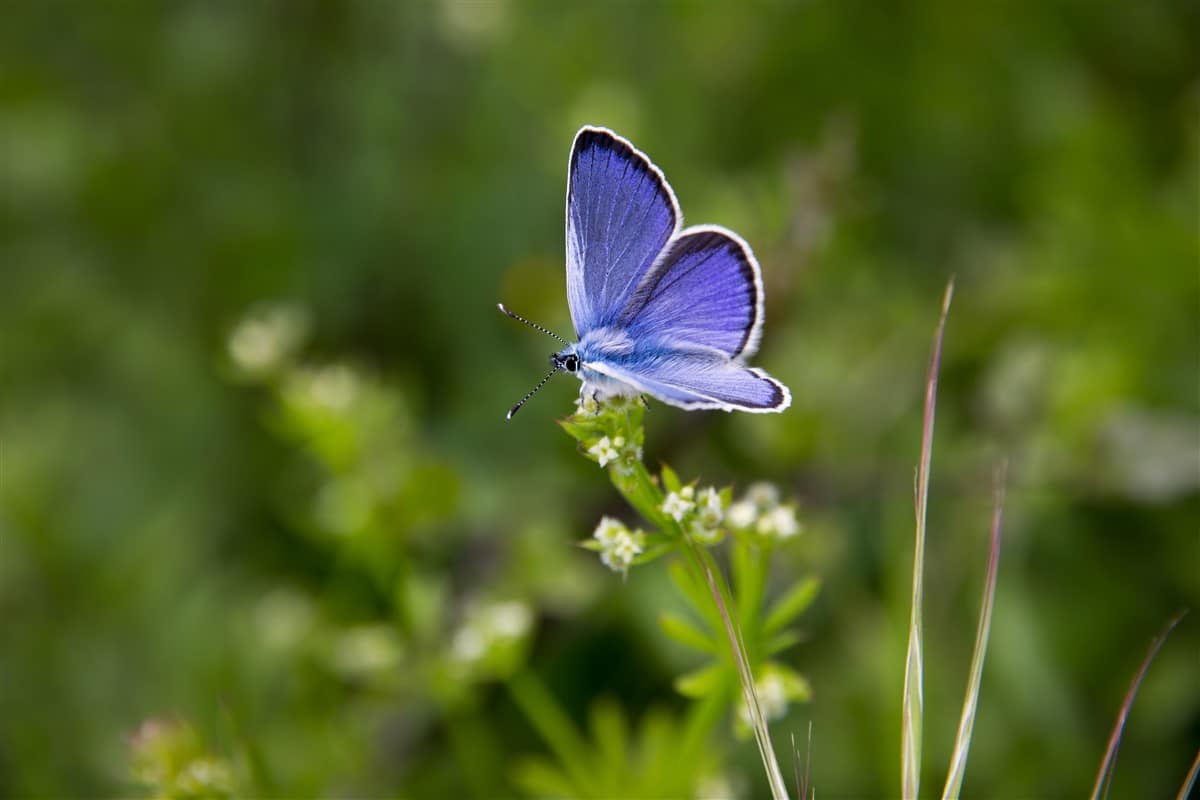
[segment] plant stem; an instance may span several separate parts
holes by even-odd
[[[723,624],[742,688],[744,700],[751,718],[752,727],[771,791],[773,800],[787,800],[788,792],[773,747],[767,722],[762,712],[748,655],[736,623],[729,611],[729,590],[722,573],[710,554],[689,540],[683,539],[686,545],[683,549],[695,571],[702,577],[709,589]]]
[[[912,598],[903,695],[902,730],[902,794],[905,800],[916,800],[919,792],[923,706],[923,664],[922,601],[926,520],[938,376],[946,321],[953,293],[954,282],[952,277],[945,289],[941,314],[935,333],[927,374],[921,452],[914,490],[915,528]]]

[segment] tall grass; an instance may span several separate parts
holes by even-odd
[[[953,295],[954,282],[951,278],[945,289],[940,316],[934,334],[926,381],[921,450],[914,485],[915,527],[911,607],[902,704],[901,780],[902,796],[907,800],[915,800],[919,796],[923,723],[923,599],[924,554],[926,545],[928,500],[938,380],[946,323]],[[996,469],[993,491],[994,502],[987,571],[969,677],[954,749],[942,797],[946,800],[955,800],[960,794],[972,736],[991,624],[998,574],[1006,467],[1002,465]]]
[[[1107,748],[1096,777],[1090,798],[1096,800],[1107,798],[1112,781],[1117,753],[1126,723],[1136,694],[1141,685],[1152,662],[1170,634],[1187,613],[1183,611],[1170,620],[1159,635],[1152,642],[1127,691],[1109,739]],[[1190,784],[1194,782],[1197,766],[1195,763],[1179,796],[1186,797],[1190,788]]]

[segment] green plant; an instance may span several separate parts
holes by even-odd
[[[790,625],[812,603],[820,585],[814,577],[793,582],[768,605],[767,570],[772,552],[800,533],[794,505],[781,503],[775,487],[756,483],[735,503],[731,488],[699,487],[696,481],[684,483],[669,466],[652,475],[643,462],[645,402],[640,398],[614,398],[604,403],[582,400],[576,413],[561,423],[586,456],[605,468],[614,486],[648,526],[632,530],[616,519],[603,518],[584,547],[599,553],[604,565],[625,575],[630,567],[671,555],[670,576],[695,619],[663,612],[660,620],[663,630],[676,640],[710,657],[711,662],[676,679],[678,691],[697,700],[734,697],[733,687],[741,685],[734,727],[741,733],[754,733],[773,797],[788,796],[771,741],[768,720],[782,715],[790,701],[807,701],[812,693],[806,678],[775,658],[800,640]],[[733,580],[729,584],[715,554],[720,544],[728,543],[728,561]]]

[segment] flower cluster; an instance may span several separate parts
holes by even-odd
[[[611,437],[604,435],[585,451],[595,459],[602,468],[613,462],[617,469],[624,474],[628,474],[635,464],[641,461],[643,454],[641,446],[627,441],[624,436],[618,435]]]
[[[697,492],[692,484],[668,491],[659,509],[680,524],[688,535],[700,544],[711,545],[718,543],[721,539],[723,534],[721,527],[725,514],[725,503],[720,492],[711,487],[706,487]]]
[[[797,535],[802,531],[802,526],[797,519],[795,507],[789,504],[780,504],[778,488],[768,483],[757,483],[750,486],[744,496],[730,506],[726,517],[731,527],[743,531],[752,531],[766,539],[785,540]]]
[[[454,658],[462,664],[473,665],[486,659],[490,653],[508,648],[522,640],[532,627],[533,615],[528,606],[515,600],[484,606],[471,613],[463,627],[459,629],[453,640],[452,651]]]
[[[132,772],[136,780],[151,789],[156,797],[207,798],[214,800],[236,796],[235,775],[230,762],[209,753],[193,727],[182,720],[152,719],[145,721],[129,739]]]
[[[621,522],[609,517],[603,517],[595,530],[592,539],[581,544],[586,548],[599,552],[602,563],[612,570],[625,574],[635,558],[645,550],[645,533],[640,530],[631,531]]]
[[[279,304],[260,309],[239,322],[229,336],[228,345],[229,356],[236,369],[245,376],[260,377],[277,372],[288,363],[305,338],[309,325],[308,318],[303,308],[288,304]]]

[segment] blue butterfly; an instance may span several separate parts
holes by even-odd
[[[682,228],[682,216],[674,193],[661,171],[629,141],[602,127],[585,126],[577,133],[571,150],[566,205],[566,275],[568,302],[578,340],[574,344],[500,306],[502,312],[562,341],[566,348],[550,356],[553,368],[506,416],[510,419],[555,373],[564,370],[581,378],[581,396],[601,400],[609,396],[647,394],[679,408],[779,412],[791,405],[790,391],[781,382],[744,363],[758,348],[763,324],[763,287],[760,267],[746,242],[734,232],[714,224]]]

